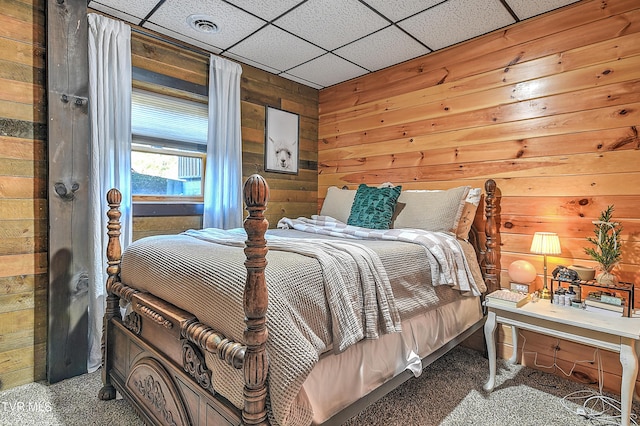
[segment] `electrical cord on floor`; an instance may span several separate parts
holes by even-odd
[[[567,373],[556,363],[557,359],[557,353],[559,349],[559,339],[554,347],[553,364],[549,366],[542,365],[537,363],[538,352],[525,351],[526,337],[520,333],[517,334],[523,339],[522,352],[523,356],[526,354],[534,354],[534,366],[541,368],[553,368],[558,370],[566,376],[571,376],[579,363],[597,364],[598,378],[598,391],[588,389],[570,393],[562,399],[563,407],[571,413],[582,416],[593,424],[600,425],[620,425],[622,420],[621,407],[621,402],[613,398],[603,395],[603,384],[604,374],[599,349],[598,347],[594,351],[592,360],[585,360],[575,361],[570,371]],[[636,416],[633,412],[630,417],[630,421],[632,425],[638,425]],[[577,409],[574,404],[578,405]]]
[[[534,354],[534,363],[535,367],[558,370],[567,377],[572,375],[577,365],[582,363],[589,364],[595,364],[597,359],[599,359],[599,348],[594,349],[593,358],[588,360],[581,360],[575,361],[570,371],[567,372],[557,364],[557,353],[560,348],[559,343],[559,338],[556,342],[556,344],[554,347],[553,364],[548,366],[537,363],[538,352],[525,351],[526,337],[520,333],[518,333],[523,340],[522,350],[523,356],[526,354]]]
[[[620,425],[622,420],[621,407],[620,401],[606,396],[601,393],[594,390],[583,390],[574,392],[567,395],[563,399],[563,404],[565,409],[570,412],[581,416],[591,421],[592,424],[603,425]],[[636,416],[633,412],[630,417],[630,423],[633,425],[638,425]],[[579,405],[577,408],[569,404],[569,402]],[[580,406],[580,401],[582,401],[582,405]]]

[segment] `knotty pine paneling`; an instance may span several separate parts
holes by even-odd
[[[45,367],[47,302],[47,233],[48,223],[46,183],[47,177],[46,111],[45,68],[46,37],[45,24],[45,1],[3,0],[0,12],[0,121],[0,390],[45,378]]]
[[[591,223],[608,204],[616,205],[615,217],[625,225],[625,256],[618,272],[624,280],[640,279],[638,232],[640,219],[636,206],[640,190],[640,142],[637,129],[640,119],[640,11],[638,2],[623,1],[609,7],[598,1],[584,1],[577,4],[433,54],[320,91],[319,158],[319,197],[321,202],[327,187],[391,181],[407,188],[447,188],[465,184],[479,186],[489,177],[497,179],[503,199],[501,219],[504,237],[501,246],[504,256],[534,258],[528,251],[527,242],[536,230],[557,231],[568,246],[554,261],[566,263],[589,262],[580,247],[592,230]],[[511,234],[523,234],[514,247]],[[436,73],[440,78],[424,78],[429,73]]]
[[[319,207],[329,185],[355,187],[360,183],[378,184],[389,180],[408,189],[432,188],[444,189],[462,185],[482,186],[487,177],[497,181],[501,196],[500,230],[501,274],[503,285],[508,282],[507,268],[512,261],[523,258],[533,263],[539,273],[535,287],[542,287],[543,258],[528,251],[535,231],[558,232],[563,253],[548,257],[550,271],[558,264],[596,265],[584,252],[587,236],[593,236],[593,221],[610,203],[615,206],[614,218],[623,224],[623,260],[616,270],[622,280],[640,282],[640,168],[640,2],[629,0],[613,2],[586,0],[551,13],[540,16],[475,39],[378,72],[321,90],[319,104],[318,179]],[[553,358],[553,348],[559,345],[558,358],[565,368],[592,350],[541,336],[529,336],[528,347],[539,352],[543,365]],[[605,371],[605,388],[619,393],[619,364]],[[592,365],[578,369],[589,378],[597,377]],[[500,354],[511,355],[508,341],[501,340]]]
[[[243,175],[245,179],[253,173],[260,173],[268,180],[271,191],[268,207],[265,215],[273,228],[282,216],[296,217],[314,215],[317,209],[317,151],[318,129],[318,91],[308,87],[249,66],[242,64],[243,71],[241,79],[241,110],[243,149]],[[183,49],[138,32],[134,32],[132,38],[132,62],[133,66],[205,86],[207,85],[209,55],[192,50]],[[278,174],[264,171],[264,147],[266,111],[267,105],[298,114],[300,118],[300,138],[299,171],[298,175]],[[136,228],[136,223],[141,224],[143,220],[138,220],[134,225],[134,234],[138,237],[159,233],[163,230],[159,228],[149,231]],[[167,227],[167,233],[178,229]]]

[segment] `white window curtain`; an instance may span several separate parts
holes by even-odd
[[[240,78],[242,71],[241,65],[211,54],[209,76],[209,115],[207,149],[204,194],[203,226],[225,229],[236,228],[242,226],[243,213],[242,200],[242,150],[240,100]]]
[[[106,194],[110,188],[118,188],[122,193],[121,218],[122,228],[121,244],[125,247],[131,242],[131,185],[130,181],[131,161],[131,90],[132,86],[131,55],[131,31],[129,26],[121,22],[95,14],[88,14],[89,32],[89,114],[91,133],[90,147],[89,196],[89,317],[89,340],[88,371],[94,371],[101,366],[101,350],[102,320],[105,308],[106,284],[107,209]]]

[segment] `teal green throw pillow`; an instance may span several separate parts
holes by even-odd
[[[351,209],[347,224],[350,225],[373,229],[389,229],[396,204],[402,188],[401,186],[389,187],[382,188],[370,187],[364,184],[360,184],[357,190]]]

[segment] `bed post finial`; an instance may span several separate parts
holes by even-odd
[[[107,229],[108,239],[107,252],[106,254],[108,262],[107,272],[110,281],[117,279],[120,271],[121,255],[121,246],[119,238],[121,234],[121,226],[120,221],[121,213],[119,209],[122,201],[122,195],[120,191],[114,188],[107,192],[107,202],[110,208],[107,213],[108,220]]]
[[[498,229],[496,221],[497,209],[497,200],[496,196],[497,184],[492,178],[485,182],[485,190],[486,194],[485,201],[485,216],[486,220],[485,225],[486,249],[484,266],[485,270],[485,280],[489,293],[500,288],[500,281],[497,267],[498,253],[497,243]]]
[[[110,400],[115,398],[116,394],[115,389],[111,383],[110,373],[111,367],[111,362],[108,347],[108,337],[110,326],[110,321],[115,317],[120,317],[119,304],[119,297],[111,292],[112,285],[119,281],[122,249],[120,244],[121,226],[120,219],[121,215],[120,208],[122,197],[120,191],[114,188],[108,191],[106,197],[109,208],[107,212],[108,221],[107,228],[108,240],[106,253],[108,265],[106,271],[108,275],[106,286],[107,291],[105,312],[103,318],[103,326],[101,342],[102,362],[102,378],[103,386],[99,392],[99,398],[102,400]]]
[[[245,354],[243,370],[244,374],[244,406],[242,414],[243,424],[252,425],[268,425],[266,405],[267,390],[266,381],[269,365],[269,361],[266,346],[268,335],[266,324],[266,315],[268,303],[268,293],[264,271],[267,263],[266,259],[267,249],[264,235],[268,228],[268,221],[263,217],[269,195],[269,188],[264,178],[258,174],[254,174],[247,179],[243,189],[244,201],[249,214],[244,222],[247,238],[245,250],[247,275],[243,300],[246,328],[244,334],[244,340],[247,347]]]

